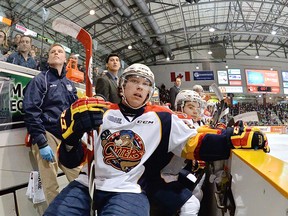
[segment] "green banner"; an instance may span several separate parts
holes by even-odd
[[[0,130],[5,130],[15,128],[23,127],[24,125],[23,116],[24,118],[23,109],[23,91],[25,87],[31,79],[30,77],[13,74],[8,73],[0,71]]]

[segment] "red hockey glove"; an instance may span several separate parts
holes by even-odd
[[[103,100],[90,97],[91,98],[85,97],[87,98],[81,98],[72,104],[69,109],[65,110],[61,115],[61,120],[62,137],[65,139],[74,134],[75,134],[78,139],[81,138],[84,132],[88,132],[94,129],[98,129],[102,122],[103,114],[105,109],[109,108],[110,103]]]
[[[241,123],[237,126],[227,128],[226,132],[228,140],[233,146],[235,148],[256,149],[263,149],[264,153],[269,153],[270,151],[267,138],[265,134],[261,132],[259,128],[255,127],[244,127]]]

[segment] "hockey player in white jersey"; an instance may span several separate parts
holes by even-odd
[[[105,103],[93,98],[80,99],[61,115],[61,126],[64,146],[67,140],[74,144],[73,148],[77,149],[74,153],[81,152],[79,140],[85,132],[97,129],[99,134],[94,133],[95,178],[93,182],[96,187],[93,199],[93,203],[98,215],[112,215],[123,216],[131,215],[148,216],[150,209],[148,200],[145,191],[155,176],[159,176],[160,170],[168,163],[161,157],[170,152],[178,156],[190,159],[213,160],[227,159],[230,154],[230,149],[235,147],[240,148],[267,149],[267,138],[259,129],[237,128],[230,128],[226,130],[216,130],[211,135],[205,132],[199,133],[194,129],[189,128],[186,124],[168,109],[157,105],[147,105],[155,87],[154,75],[148,66],[140,64],[134,64],[125,69],[119,80],[119,90],[122,100],[120,104],[112,104],[108,107]],[[59,195],[50,205],[44,215],[85,215],[79,211],[87,210],[87,203],[84,208],[78,207],[83,204],[80,195],[68,196],[74,191],[75,185],[69,188],[73,182],[67,186],[68,190],[63,190],[63,196]],[[76,165],[74,157],[70,157],[67,150],[64,163]],[[130,145],[121,145],[121,143],[127,143],[128,138]],[[63,152],[67,148],[61,148]],[[125,140],[121,135],[124,134]]]
[[[179,216],[195,216],[198,214],[200,207],[200,202],[203,196],[201,188],[205,177],[201,175],[199,180],[191,173],[191,169],[184,169],[187,164],[187,159],[177,156],[170,155],[171,161],[161,171],[161,176],[165,182],[159,180],[154,182],[155,185],[157,181],[158,185],[153,187],[153,191],[148,194],[153,204],[157,203],[158,207],[153,210],[155,215],[162,215],[163,213],[168,216],[171,215],[175,215],[179,211]],[[177,116],[182,119],[189,128],[196,129],[204,124],[201,120],[201,115],[203,112],[203,101],[198,93],[192,90],[181,90],[177,95],[175,102],[175,107]],[[198,163],[196,159],[194,164]],[[189,165],[193,163],[189,161]],[[178,178],[180,173],[180,179]]]

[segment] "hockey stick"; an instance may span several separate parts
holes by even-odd
[[[212,120],[211,127],[214,128],[220,120],[220,119],[226,114],[222,112],[227,112],[223,109],[225,109],[226,103],[225,104],[223,96],[218,86],[214,83],[210,86],[210,88],[216,95],[219,101],[220,102],[216,104],[217,107],[212,118]],[[228,111],[229,113],[229,110]]]
[[[90,34],[85,30],[81,27],[74,23],[68,20],[61,18],[57,18],[53,21],[52,26],[53,30],[70,36],[76,39],[84,46],[86,55],[86,71],[85,75],[86,85],[86,96],[91,97],[93,96],[92,87],[92,38]],[[88,138],[87,149],[89,149],[88,154],[88,171],[89,181],[89,193],[93,201],[94,188],[96,186],[94,185],[94,181],[89,180],[94,178],[95,176],[94,167],[92,162],[94,155],[93,147],[94,139],[92,132],[93,131],[86,133],[88,134]]]

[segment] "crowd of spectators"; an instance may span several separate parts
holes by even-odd
[[[6,62],[10,55],[12,55],[18,52],[22,52],[19,49],[20,39],[21,41],[22,34],[16,34],[11,40],[5,31],[0,29],[0,61],[4,61]],[[47,48],[43,48],[37,47],[34,43],[33,45],[33,40],[30,36],[31,42],[31,46],[29,47],[29,51],[28,56],[32,58],[36,63],[36,68],[32,68],[34,69],[41,70],[46,70],[48,66],[47,63],[48,56],[48,52]],[[79,71],[85,72],[85,68],[83,65],[79,64],[78,63],[78,67]],[[24,66],[26,65],[21,65]]]
[[[274,126],[288,125],[288,105],[287,103],[283,103],[277,104],[267,103],[266,105],[262,104],[254,103],[238,103],[238,104],[231,106],[230,109],[231,115],[234,116],[243,113],[252,111],[256,111],[260,114],[259,122],[252,121],[247,123],[252,126],[263,126],[267,125]]]
[[[259,121],[251,121],[247,122],[248,125],[253,126],[284,126],[282,125],[288,126],[288,105],[287,103],[283,103],[277,104],[267,103],[266,105],[262,104],[254,103],[237,103],[239,104],[229,106],[230,110],[230,114],[229,115],[230,117],[247,112],[253,111],[257,111],[259,114]],[[169,89],[166,89],[165,85],[163,84],[159,87],[158,87],[160,95],[160,100],[161,104],[165,104],[169,102],[170,101],[169,94]]]

